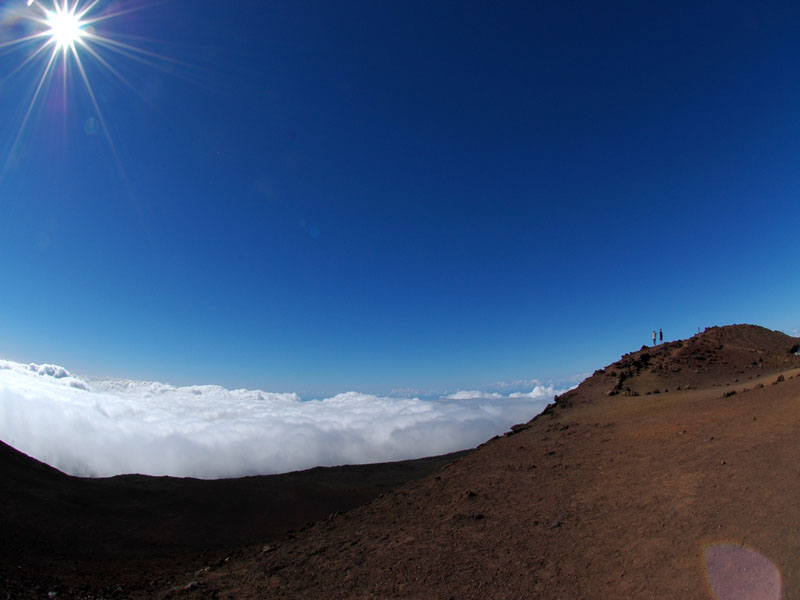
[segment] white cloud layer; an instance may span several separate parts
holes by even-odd
[[[530,393],[501,394],[467,390],[436,400],[383,397],[349,391],[323,400],[302,401],[295,393],[269,393],[257,390],[230,390],[212,385],[177,387],[159,383],[124,380],[82,380],[58,365],[25,365],[0,359],[0,439],[26,453],[65,472],[82,476],[108,476],[127,473],[215,478],[286,472],[318,466],[380,462],[430,456],[473,447],[519,423],[529,420],[551,402],[556,390],[551,386],[536,385]]]
[[[498,392],[489,392],[478,390],[466,390],[447,395],[444,399],[459,400],[484,399],[521,398],[529,398],[533,400],[545,400],[550,403],[556,393],[556,391],[553,385],[544,385],[537,382],[530,392],[517,392],[511,393],[506,396]]]

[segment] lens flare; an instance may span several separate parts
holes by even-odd
[[[757,551],[739,544],[718,542],[708,544],[702,549],[708,586],[713,600],[779,600],[783,599],[781,571],[769,559]]]
[[[69,8],[65,1],[62,6],[56,5],[54,10],[50,10],[46,11],[46,16],[47,22],[50,28],[48,32],[50,36],[50,40],[56,49],[65,53],[70,50],[74,50],[76,42],[80,42],[84,34],[83,28],[86,24],[75,11],[77,4]]]
[[[58,107],[66,116],[71,112],[67,102],[68,80],[79,79],[93,110],[92,120],[96,125],[91,129],[100,131],[107,141],[120,173],[124,174],[101,107],[90,79],[91,70],[87,71],[87,63],[92,62],[138,95],[140,91],[123,76],[115,65],[116,61],[133,61],[158,68],[165,62],[172,63],[176,61],[125,42],[107,28],[109,22],[122,20],[125,15],[140,9],[141,5],[121,9],[118,2],[113,10],[107,0],[38,0],[20,1],[19,7],[6,7],[6,23],[0,20],[0,41],[0,51],[5,53],[17,50],[22,56],[21,62],[8,72],[0,74],[0,83],[5,85],[13,77],[22,78],[33,73],[27,105],[14,137],[10,136],[0,171],[0,181],[12,164],[23,133],[34,112],[35,106]],[[8,23],[25,23],[23,36],[9,39],[9,34],[21,30],[12,28]],[[61,91],[60,103],[51,95],[58,92],[59,87]],[[53,79],[58,79],[62,85],[53,87]],[[85,113],[80,116],[81,122],[86,119]],[[42,102],[47,94],[49,102]]]

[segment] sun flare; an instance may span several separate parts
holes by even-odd
[[[65,53],[69,50],[74,48],[76,42],[80,42],[84,34],[83,28],[87,23],[82,21],[80,15],[75,13],[76,5],[69,9],[66,4],[60,6],[56,5],[53,10],[46,10],[46,16],[47,22],[50,28],[48,32],[51,42],[58,49]]]
[[[57,110],[65,115],[78,113],[68,106],[68,100],[77,98],[70,92],[74,81],[80,82],[89,104],[90,120],[98,126],[84,127],[84,131],[101,131],[108,143],[113,157],[121,171],[121,166],[98,97],[92,84],[92,78],[100,75],[103,70],[135,93],[140,93],[136,86],[123,75],[118,66],[135,63],[158,68],[165,62],[173,62],[170,58],[123,41],[128,36],[122,35],[109,23],[118,22],[134,11],[143,8],[132,0],[128,3],[105,0],[18,0],[18,6],[9,5],[0,10],[0,52],[4,55],[17,50],[21,56],[20,63],[6,72],[0,71],[0,84],[6,84],[13,76],[22,81],[31,76],[27,105],[14,137],[0,151],[0,180],[2,179],[16,151],[28,122],[43,111]],[[14,37],[13,22],[24,35]],[[4,65],[10,65],[10,61],[4,58]]]

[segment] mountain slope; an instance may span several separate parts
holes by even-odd
[[[74,478],[43,464],[0,442],[0,591],[13,591],[12,597],[39,597],[49,591],[61,591],[76,597],[76,590],[93,590],[103,596],[118,588],[148,590],[187,568],[197,569],[227,556],[234,547],[280,539],[287,531],[335,512],[351,509],[409,480],[425,476],[466,453],[462,452],[438,457],[390,463],[322,468],[278,475],[212,480],[131,475],[97,479]]]
[[[721,599],[750,584],[750,597],[773,598],[782,584],[785,598],[800,595],[800,512],[795,508],[800,489],[797,455],[800,427],[800,360],[796,353],[797,339],[751,325],[709,329],[691,339],[636,351],[596,373],[516,433],[490,441],[437,474],[410,483],[358,509],[311,526],[265,552],[257,548],[221,567],[181,579],[186,597],[281,598],[708,598],[712,590]]]

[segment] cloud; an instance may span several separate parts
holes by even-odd
[[[553,386],[536,385],[531,392],[505,395],[468,390],[437,399],[375,396],[351,391],[321,400],[303,401],[295,393],[270,393],[257,390],[231,390],[212,385],[176,387],[160,383],[123,380],[83,380],[58,365],[27,365],[0,360],[0,439],[28,454],[73,475],[106,476],[127,473],[215,478],[284,472],[324,465],[367,463],[422,457],[473,447],[540,412],[553,396]]]
[[[575,387],[576,383],[566,384],[557,388],[552,384],[544,384],[536,380],[528,380],[535,383],[530,391],[523,391],[513,392],[506,395],[495,391],[475,390],[464,390],[453,393],[446,396],[443,398],[455,400],[486,399],[490,400],[499,399],[521,399],[528,398],[534,400],[545,400],[549,402],[557,395]],[[492,388],[502,388],[517,387],[518,381],[510,384],[499,383],[493,384]]]
[[[546,385],[536,384],[530,392],[517,392],[509,395],[510,398],[528,398],[540,400],[543,399],[552,399],[557,394],[563,393],[567,389],[556,390],[553,385]]]
[[[503,398],[502,394],[494,392],[487,392],[476,390],[464,390],[445,396],[446,399],[464,400],[484,398],[490,399]]]

